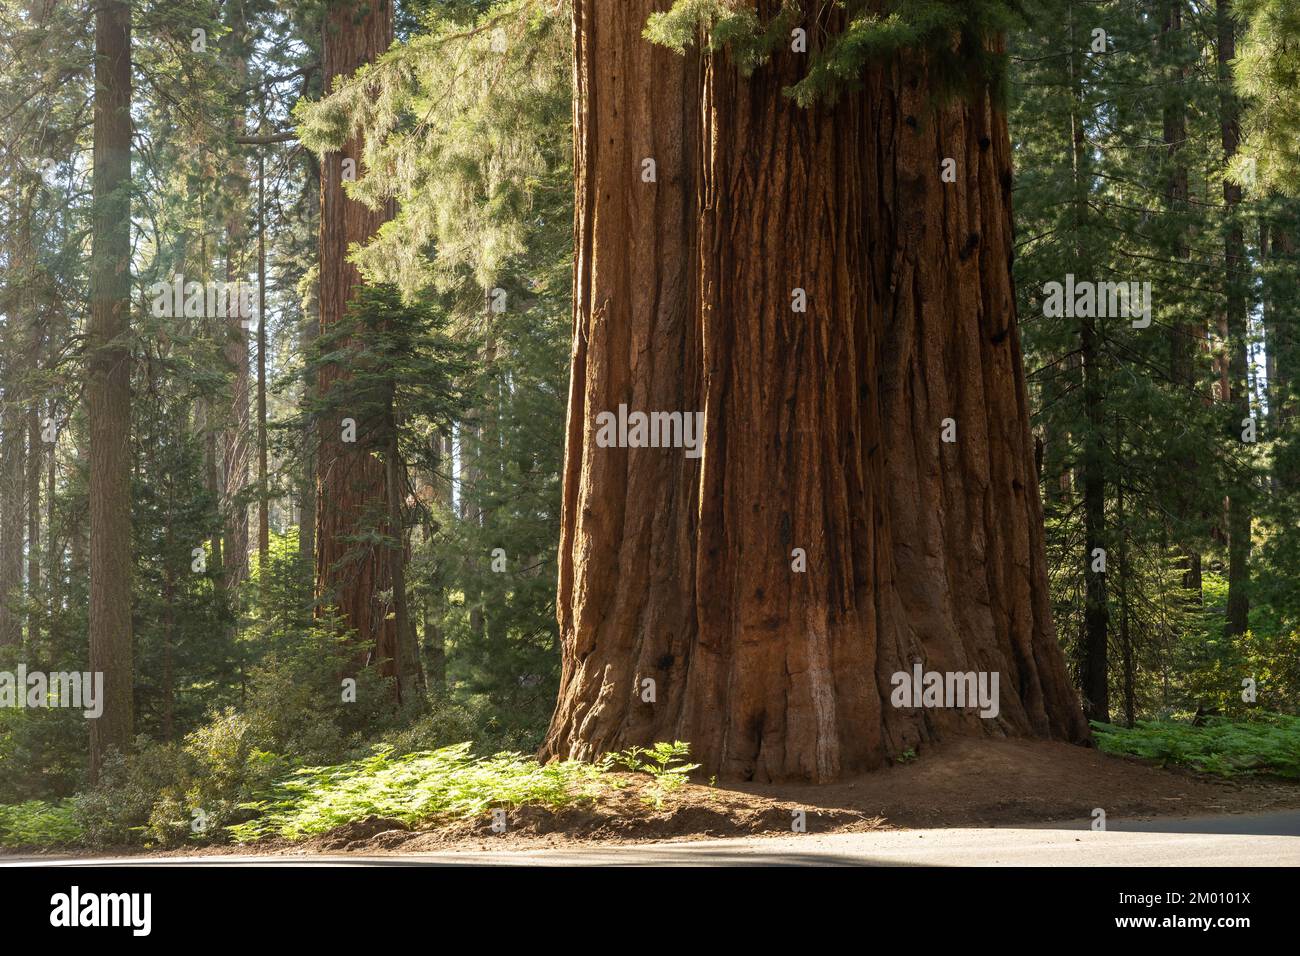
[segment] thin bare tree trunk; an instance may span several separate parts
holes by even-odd
[[[245,497],[249,483],[250,379],[249,317],[237,314],[216,320],[225,335],[223,353],[234,373],[230,406],[220,433],[221,473],[221,509],[224,516],[223,565],[224,586],[232,595],[248,574],[248,503]],[[232,157],[226,188],[230,205],[226,221],[226,283],[247,282],[246,244],[248,239],[246,224],[249,184],[244,155],[237,149]],[[248,82],[246,13],[242,2],[228,7],[229,32],[223,39],[224,52],[236,87],[242,91]],[[231,121],[233,135],[240,136],[246,132],[246,96],[241,91],[237,96],[238,109]]]
[[[1239,434],[1251,412],[1249,386],[1247,272],[1250,267],[1246,256],[1243,230],[1238,211],[1242,198],[1241,187],[1224,179],[1223,194],[1227,220],[1225,236],[1225,276],[1226,298],[1224,325],[1227,383],[1226,398],[1232,411],[1231,428]],[[1251,491],[1248,477],[1238,477],[1229,493],[1227,511],[1229,563],[1229,589],[1225,630],[1228,635],[1243,635],[1248,628],[1251,533]],[[1220,121],[1225,164],[1232,161],[1238,150],[1240,108],[1233,81],[1231,63],[1235,56],[1235,22],[1231,0],[1218,0],[1216,7],[1218,26],[1218,60],[1221,103]]]
[[[128,329],[130,282],[130,199],[131,91],[130,6],[126,0],[103,0],[96,9],[91,286],[86,403],[90,429],[89,480],[90,518],[90,593],[89,616],[90,670],[104,675],[103,713],[90,723],[91,777],[96,780],[110,747],[125,750],[131,744],[133,723],[133,673],[131,603],[130,385],[131,355],[124,341]]]
[[[269,558],[269,514],[267,415],[266,377],[267,373],[265,203],[265,158],[263,150],[259,150],[258,161],[258,291],[259,298],[257,336],[258,346],[257,415],[258,471],[258,537],[259,573],[265,572]]]
[[[22,615],[19,609],[23,595],[23,546],[26,515],[24,504],[24,482],[26,470],[27,423],[22,406],[21,374],[18,370],[20,351],[17,342],[9,342],[6,351],[6,384],[3,415],[0,419],[0,645],[19,645],[22,641]]]
[[[1173,165],[1165,186],[1167,208],[1176,216],[1187,216],[1189,195],[1189,174],[1184,155],[1187,137],[1187,108],[1189,67],[1179,61],[1170,69],[1166,104],[1163,111],[1163,142],[1168,156]],[[1197,387],[1195,361],[1198,341],[1204,340],[1203,324],[1190,321],[1179,315],[1169,324],[1170,380],[1175,386],[1184,390],[1190,399]],[[1182,57],[1187,45],[1183,16],[1186,0],[1164,0],[1161,46],[1166,57]],[[1184,546],[1183,587],[1193,592],[1199,602],[1202,589],[1202,557],[1197,549]],[[1172,511],[1183,527],[1176,529],[1179,539],[1191,538],[1185,527],[1195,520],[1198,509],[1182,488],[1176,488]],[[1179,230],[1169,255],[1179,263],[1187,262],[1191,253],[1186,230]],[[1183,466],[1190,469],[1195,467],[1195,461],[1185,460]]]

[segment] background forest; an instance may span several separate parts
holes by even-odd
[[[555,599],[572,314],[573,238],[572,27],[564,0],[415,0],[396,7],[392,49],[354,74],[369,41],[351,10],[310,0],[131,2],[129,172],[109,196],[130,214],[97,217],[95,14],[80,0],[0,0],[0,671],[91,671],[91,562],[129,561],[126,640],[109,655],[135,704],[90,745],[79,710],[0,707],[0,804],[48,815],[89,841],[173,840],[249,818],[248,803],[292,769],[414,754],[469,741],[475,754],[537,750],[556,700],[560,664]],[[1288,0],[1026,0],[1008,32],[1005,90],[1014,154],[1015,270],[1057,632],[1091,721],[1131,726],[1140,721],[1273,720],[1300,712],[1300,216],[1300,10]],[[1152,325],[1050,314],[1043,288],[1065,276],[1152,283]],[[126,434],[129,522],[92,547],[91,433],[116,427]],[[253,318],[171,307],[175,276],[185,281],[251,283],[260,296]],[[114,327],[92,301],[110,230],[127,243],[130,312]],[[337,193],[369,210],[379,234],[366,245],[339,244],[328,206]],[[342,444],[364,448],[371,472],[339,479]],[[113,369],[123,373],[125,403],[109,401]],[[919,17],[947,4],[905,3]],[[354,265],[363,284],[334,281]],[[673,43],[671,20],[654,37]]]

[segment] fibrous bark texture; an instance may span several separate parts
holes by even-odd
[[[130,193],[131,95],[130,6],[125,0],[107,0],[96,9],[93,175],[93,239],[91,259],[86,401],[89,424],[90,580],[89,621],[89,669],[104,674],[102,715],[90,722],[91,777],[96,780],[110,747],[125,750],[131,744],[133,723],[133,683],[131,593],[131,505],[130,390],[131,356],[125,340],[128,329],[130,282]]]
[[[881,764],[887,757],[947,733],[1030,734],[1082,742],[1088,734],[1049,616],[1042,526],[1011,278],[1010,151],[1004,118],[982,96],[936,108],[924,58],[865,68],[863,88],[806,111],[781,94],[807,67],[803,55],[784,53],[746,79],[721,55],[673,55],[641,38],[654,0],[576,0],[576,310],[557,594],[564,663],[561,694],[542,754],[582,758],[656,740],[684,739],[707,771],[731,778],[828,780]],[[999,672],[1000,715],[982,720],[973,710],[893,708],[891,676],[920,661],[926,670]],[[704,412],[703,455],[694,459],[682,449],[599,447],[595,417],[622,404],[633,410]],[[943,159],[956,160],[957,182],[941,181]],[[807,312],[793,311],[797,288],[807,294]],[[956,441],[944,442],[945,419],[953,419]],[[795,548],[806,552],[807,570],[796,571]]]
[[[334,606],[362,644],[373,643],[374,656],[385,663],[383,673],[393,675],[397,656],[397,628],[390,603],[380,596],[393,593],[393,549],[358,540],[387,526],[386,468],[363,434],[354,442],[344,441],[341,420],[322,420],[318,426],[318,468],[316,580],[318,592],[325,603]],[[325,155],[320,166],[321,186],[319,308],[322,331],[341,321],[362,279],[356,267],[346,260],[350,245],[371,239],[391,213],[389,209],[374,210],[345,196],[342,185],[346,160],[352,160],[351,169],[360,176],[362,143],[354,137],[338,152]],[[393,41],[393,18],[391,0],[332,4],[324,28],[322,67],[326,90],[331,89],[335,77],[351,75],[357,68],[378,58]],[[346,367],[326,366],[320,369],[316,386],[322,395],[350,374]]]

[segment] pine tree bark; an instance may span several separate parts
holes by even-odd
[[[103,714],[90,722],[91,777],[96,780],[109,748],[125,749],[131,744],[133,721],[133,676],[131,602],[130,387],[131,355],[124,341],[128,328],[130,281],[130,193],[131,95],[130,6],[126,0],[105,0],[96,8],[92,242],[86,400],[90,435],[89,474],[90,542],[89,662],[91,671],[104,674]]]
[[[1251,411],[1248,372],[1248,261],[1246,256],[1243,230],[1238,211],[1242,198],[1241,187],[1225,179],[1223,186],[1226,221],[1225,230],[1225,347],[1227,351],[1227,399],[1232,415],[1230,426],[1238,435]],[[1248,477],[1238,477],[1230,490],[1227,507],[1229,566],[1229,588],[1225,629],[1226,635],[1243,635],[1248,628],[1249,598],[1249,560],[1252,533],[1251,490]],[[1218,62],[1220,89],[1220,122],[1225,164],[1230,163],[1237,153],[1240,136],[1240,105],[1235,91],[1231,65],[1235,55],[1235,21],[1231,0],[1217,0]]]
[[[1292,304],[1283,291],[1284,285],[1276,280],[1265,284],[1264,314],[1267,356],[1267,379],[1269,386],[1269,423],[1271,434],[1280,437],[1289,434],[1296,417],[1296,406],[1292,393],[1295,387],[1297,364],[1300,360],[1300,337],[1291,318]],[[1261,227],[1261,231],[1270,237],[1261,239],[1261,260],[1275,260],[1279,269],[1291,269],[1298,256],[1294,227],[1289,223]],[[1292,458],[1280,455],[1275,458],[1272,480],[1275,489],[1287,491],[1300,486],[1300,471]]]
[[[398,676],[399,637],[392,606],[380,597],[403,584],[394,575],[394,548],[359,544],[350,537],[373,529],[388,532],[387,481],[384,464],[363,435],[355,442],[343,442],[341,421],[321,421],[318,428],[317,591],[323,604],[335,606],[362,646],[371,644],[385,676]],[[391,208],[376,211],[346,197],[342,187],[344,162],[350,159],[360,174],[362,143],[354,137],[339,151],[322,158],[319,301],[322,331],[341,321],[362,278],[355,266],[346,260],[350,244],[368,241],[391,215]],[[322,60],[324,87],[330,89],[336,77],[349,75],[387,51],[393,37],[393,14],[390,0],[332,4],[325,20]],[[320,368],[317,387],[323,396],[350,372],[332,365]]]
[[[26,378],[31,373],[34,301],[30,291],[34,258],[30,230],[33,189],[21,190],[15,212],[19,220],[8,242],[6,282],[11,296],[7,309],[9,314],[3,328],[3,354],[0,358],[4,375],[3,411],[0,415],[0,646],[21,644],[23,616],[19,608],[23,600],[25,509],[25,485],[27,478],[29,424],[25,410],[31,400],[31,387]]]
[[[25,386],[27,448],[24,492],[26,507],[26,592],[33,602],[40,593],[41,574],[40,511],[42,467],[45,447],[41,434],[41,398],[35,384]],[[39,376],[46,342],[45,331],[49,316],[43,315],[36,291],[29,291],[24,297],[24,310],[27,314],[27,326],[25,364],[27,375]],[[24,248],[23,274],[27,288],[32,289],[39,279],[29,263],[35,258],[32,243],[32,220],[30,215],[24,215],[19,231],[20,242]],[[33,645],[39,635],[40,614],[33,605],[26,615],[28,643]]]
[[[641,39],[654,0],[576,0],[576,225],[575,328],[567,432],[557,614],[563,649],[561,695],[541,754],[580,758],[659,740],[685,740],[706,772],[728,778],[829,780],[882,764],[888,757],[949,734],[1025,734],[1084,742],[1089,734],[1053,631],[1047,591],[1043,533],[1011,276],[1011,158],[1005,119],[983,95],[931,111],[931,70],[920,56],[863,69],[863,89],[808,111],[783,98],[782,88],[802,77],[804,58],[786,53],[744,80],[723,55],[678,57]],[[894,708],[891,675],[910,671],[917,661],[927,670],[999,672],[1001,715],[988,721],[969,710]],[[622,403],[639,410],[704,412],[703,457],[689,458],[679,449],[598,447],[595,416]],[[939,180],[944,157],[956,159],[959,182]],[[807,314],[790,311],[795,288],[807,293]],[[644,158],[656,161],[658,182],[641,181]],[[957,442],[940,440],[946,418],[956,420]],[[791,570],[795,548],[806,550],[807,571]]]
[[[217,319],[224,336],[223,354],[233,373],[230,409],[226,415],[220,437],[221,463],[221,510],[224,517],[223,544],[224,587],[232,594],[248,575],[248,547],[249,529],[247,493],[250,467],[250,353],[247,317],[236,316]],[[226,186],[228,206],[226,221],[226,283],[247,282],[247,236],[246,220],[249,195],[249,179],[242,152],[236,147],[230,163]],[[229,5],[227,19],[230,31],[223,39],[223,50],[236,90],[236,111],[231,121],[231,136],[242,136],[246,131],[246,96],[242,91],[248,81],[247,48],[247,22],[244,4]]]
[[[1161,50],[1167,60],[1173,61],[1168,71],[1167,99],[1163,111],[1163,142],[1171,167],[1165,186],[1166,206],[1175,217],[1186,217],[1189,206],[1189,174],[1184,154],[1187,137],[1187,108],[1189,69],[1184,59],[1187,42],[1184,32],[1183,14],[1186,0],[1165,0],[1161,36]],[[1174,386],[1185,391],[1189,399],[1195,395],[1197,384],[1195,366],[1197,343],[1204,338],[1204,326],[1187,320],[1180,315],[1169,324],[1170,380]],[[1176,531],[1182,540],[1190,537],[1184,529],[1195,522],[1198,508],[1183,488],[1176,488],[1172,510],[1181,527]],[[1199,598],[1202,590],[1202,556],[1194,547],[1185,547],[1183,586]],[[1190,249],[1186,230],[1178,229],[1169,255],[1179,263],[1189,262]],[[1196,468],[1195,460],[1184,460],[1183,468]]]
[[[302,462],[298,487],[299,535],[298,541],[300,558],[309,566],[313,565],[316,553],[317,439],[316,429],[309,422],[302,434]],[[307,314],[299,328],[299,349],[302,355],[309,355],[320,330],[319,303],[319,275],[306,304]],[[309,213],[319,215],[320,179],[318,162],[310,151],[303,151],[308,178],[305,186],[307,203],[316,205]],[[304,405],[317,396],[317,383],[314,374],[308,373],[304,386]]]
[[[33,395],[29,399],[27,430],[28,434],[28,454],[26,486],[27,508],[27,591],[30,598],[35,601],[41,594],[41,513],[40,509],[42,468],[46,448],[41,436],[40,398]],[[39,637],[40,625],[40,612],[33,610],[27,614],[28,641],[33,642]],[[31,368],[39,368],[39,354],[33,354]],[[34,337],[35,342],[41,341]]]
[[[258,156],[258,270],[257,366],[258,372],[256,401],[257,409],[256,429],[258,453],[258,538],[259,574],[267,569],[269,558],[269,508],[267,410],[267,357],[268,339],[266,329],[266,254],[265,231],[265,157],[263,147]]]
[[[17,369],[19,353],[16,343],[10,345],[5,367],[7,382],[4,397],[5,410],[0,419],[0,551],[0,645],[19,645],[22,640],[22,615],[18,609],[22,602],[23,580],[23,547],[25,522],[24,491],[27,428],[22,406],[23,398],[18,384],[21,374]]]
[[[1104,568],[1107,541],[1106,504],[1107,490],[1103,451],[1104,416],[1101,370],[1102,349],[1096,319],[1091,316],[1079,316],[1079,355],[1082,379],[1084,420],[1081,457],[1077,468],[1083,497],[1084,566],[1084,622],[1077,654],[1084,713],[1089,720],[1109,721],[1109,591]],[[1081,269],[1090,273],[1089,252],[1078,237],[1083,236],[1090,216],[1089,194],[1091,151],[1085,136],[1083,50],[1073,3],[1068,8],[1071,149],[1075,259]]]

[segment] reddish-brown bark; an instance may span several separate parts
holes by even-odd
[[[130,265],[131,13],[126,0],[106,0],[96,9],[93,175],[93,235],[90,276],[86,404],[89,427],[89,657],[90,671],[104,674],[102,715],[90,722],[91,778],[97,779],[109,748],[128,749],[133,737],[133,665],[131,601],[131,507],[130,390],[131,354],[125,342],[129,324]]]
[[[361,544],[350,537],[388,526],[385,466],[362,434],[356,442],[343,442],[341,420],[324,420],[319,423],[316,576],[318,593],[327,604],[334,606],[362,644],[374,643],[374,658],[385,662],[383,673],[393,675],[397,654],[397,629],[391,605],[380,597],[394,588],[392,549]],[[350,159],[360,176],[362,143],[354,137],[338,152],[324,155],[320,167],[321,187],[319,307],[321,329],[325,330],[342,320],[361,278],[357,268],[346,259],[350,244],[366,242],[392,214],[389,209],[373,210],[343,192],[344,161]],[[391,0],[372,0],[358,3],[339,2],[330,6],[324,27],[322,69],[327,91],[336,77],[348,76],[386,51],[394,37]],[[345,367],[321,367],[316,385],[322,396],[350,373]]]
[[[582,758],[655,740],[685,739],[707,771],[731,778],[826,780],[864,769],[944,733],[1030,734],[1079,741],[1089,736],[1049,616],[1041,519],[1011,278],[1010,151],[1005,121],[983,96],[930,111],[930,85],[923,61],[864,69],[864,89],[808,111],[780,92],[803,75],[804,58],[784,52],[746,81],[722,57],[676,56],[641,38],[654,0],[577,0],[575,326],[560,551],[558,615],[563,647],[562,691],[542,754]],[[1001,715],[986,721],[969,711],[897,709],[890,705],[890,676],[918,660],[929,670],[1000,672]],[[639,410],[704,411],[704,454],[692,460],[679,449],[597,447],[594,419],[622,403]],[[940,182],[942,158],[957,160],[958,183]],[[807,314],[790,310],[794,288],[808,292]],[[657,183],[641,181],[644,158],[657,161]],[[958,441],[940,441],[945,418],[956,419]],[[806,573],[790,568],[795,547],[807,551]],[[643,680],[655,680],[655,702],[643,700]]]

